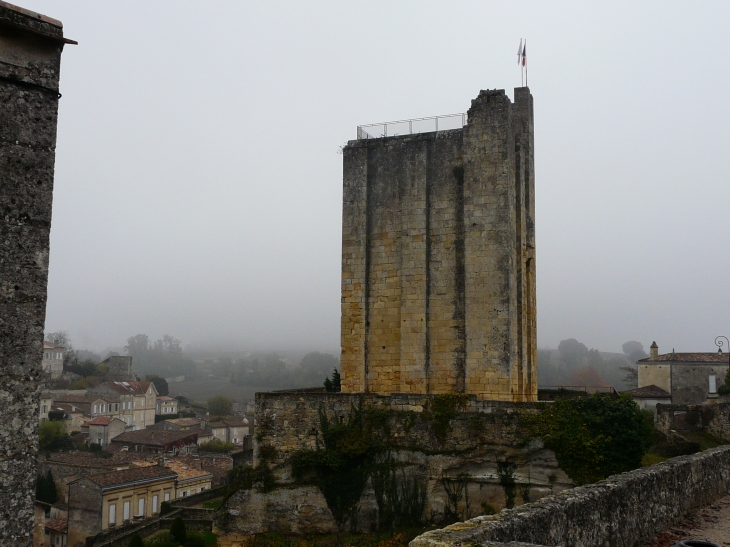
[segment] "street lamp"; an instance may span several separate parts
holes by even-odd
[[[730,349],[730,341],[727,337],[723,336],[717,336],[715,339],[715,343],[718,347],[718,355],[722,355],[722,347],[726,341],[728,344],[728,349]],[[721,339],[725,339],[724,343]]]

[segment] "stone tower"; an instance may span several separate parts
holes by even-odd
[[[537,399],[534,199],[533,100],[528,87],[516,88],[513,104],[503,90],[482,91],[472,103],[463,129],[350,141],[344,150],[343,240],[342,261],[341,373],[343,392],[428,393],[465,392],[486,400],[533,401]]]

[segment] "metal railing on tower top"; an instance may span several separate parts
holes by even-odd
[[[467,122],[467,113],[458,113],[446,115],[395,121],[361,125],[357,127],[357,139],[370,139],[401,135],[431,132],[443,130],[458,129],[462,128]]]

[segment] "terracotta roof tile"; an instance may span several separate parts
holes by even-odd
[[[115,381],[113,382],[105,382],[104,384],[118,393],[124,395],[132,394],[137,395],[142,395],[146,393],[150,386],[150,382],[140,382],[136,381],[124,382]]]
[[[712,352],[678,353],[674,352],[660,355],[655,359],[650,358],[652,357],[642,359],[637,362],[641,363],[664,362],[699,363],[721,363],[728,364],[730,361],[730,355],[726,353],[720,354],[716,352]]]
[[[169,469],[156,465],[146,467],[135,467],[124,470],[92,475],[85,477],[92,482],[104,488],[142,481],[164,480],[176,477],[176,473]]]
[[[52,520],[45,523],[45,528],[51,530],[62,533],[66,533],[67,527],[67,518],[61,518],[59,519]]]
[[[663,389],[655,385],[643,386],[645,387],[637,388],[633,389],[626,392],[631,396],[637,398],[667,398],[671,397],[671,394]]]
[[[167,420],[168,422],[182,427],[199,425],[202,422],[196,418],[179,418],[177,419]]]
[[[193,443],[197,441],[197,434],[195,430],[150,430],[146,429],[144,430],[128,431],[117,436],[112,439],[112,443],[119,444],[134,444],[154,446],[165,446],[169,444],[184,440],[188,437],[194,437]]]

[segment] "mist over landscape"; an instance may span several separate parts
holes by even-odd
[[[103,357],[109,350],[123,353],[128,337],[145,332],[153,342],[168,334],[179,340],[185,355],[195,362],[277,354],[295,368],[310,351],[339,356],[342,158],[337,149],[354,136],[358,124],[466,111],[480,89],[505,88],[509,96],[521,82],[514,55],[520,36],[529,42],[529,85],[535,98],[538,340],[541,351],[540,382],[567,382],[581,367],[558,359],[560,342],[574,338],[602,356],[601,379],[615,386],[621,379],[604,362],[625,359],[621,344],[636,339],[646,348],[656,339],[662,351],[712,351],[714,336],[728,332],[730,297],[724,282],[730,259],[724,249],[730,192],[725,180],[730,158],[717,152],[728,139],[727,60],[721,55],[728,5],[687,3],[587,5],[573,2],[527,4],[460,2],[447,6],[379,3],[352,5],[323,2],[309,5],[230,3],[65,3],[30,0],[24,6],[63,19],[66,34],[80,43],[65,50],[62,69],[46,331],[67,331],[74,345]]]

